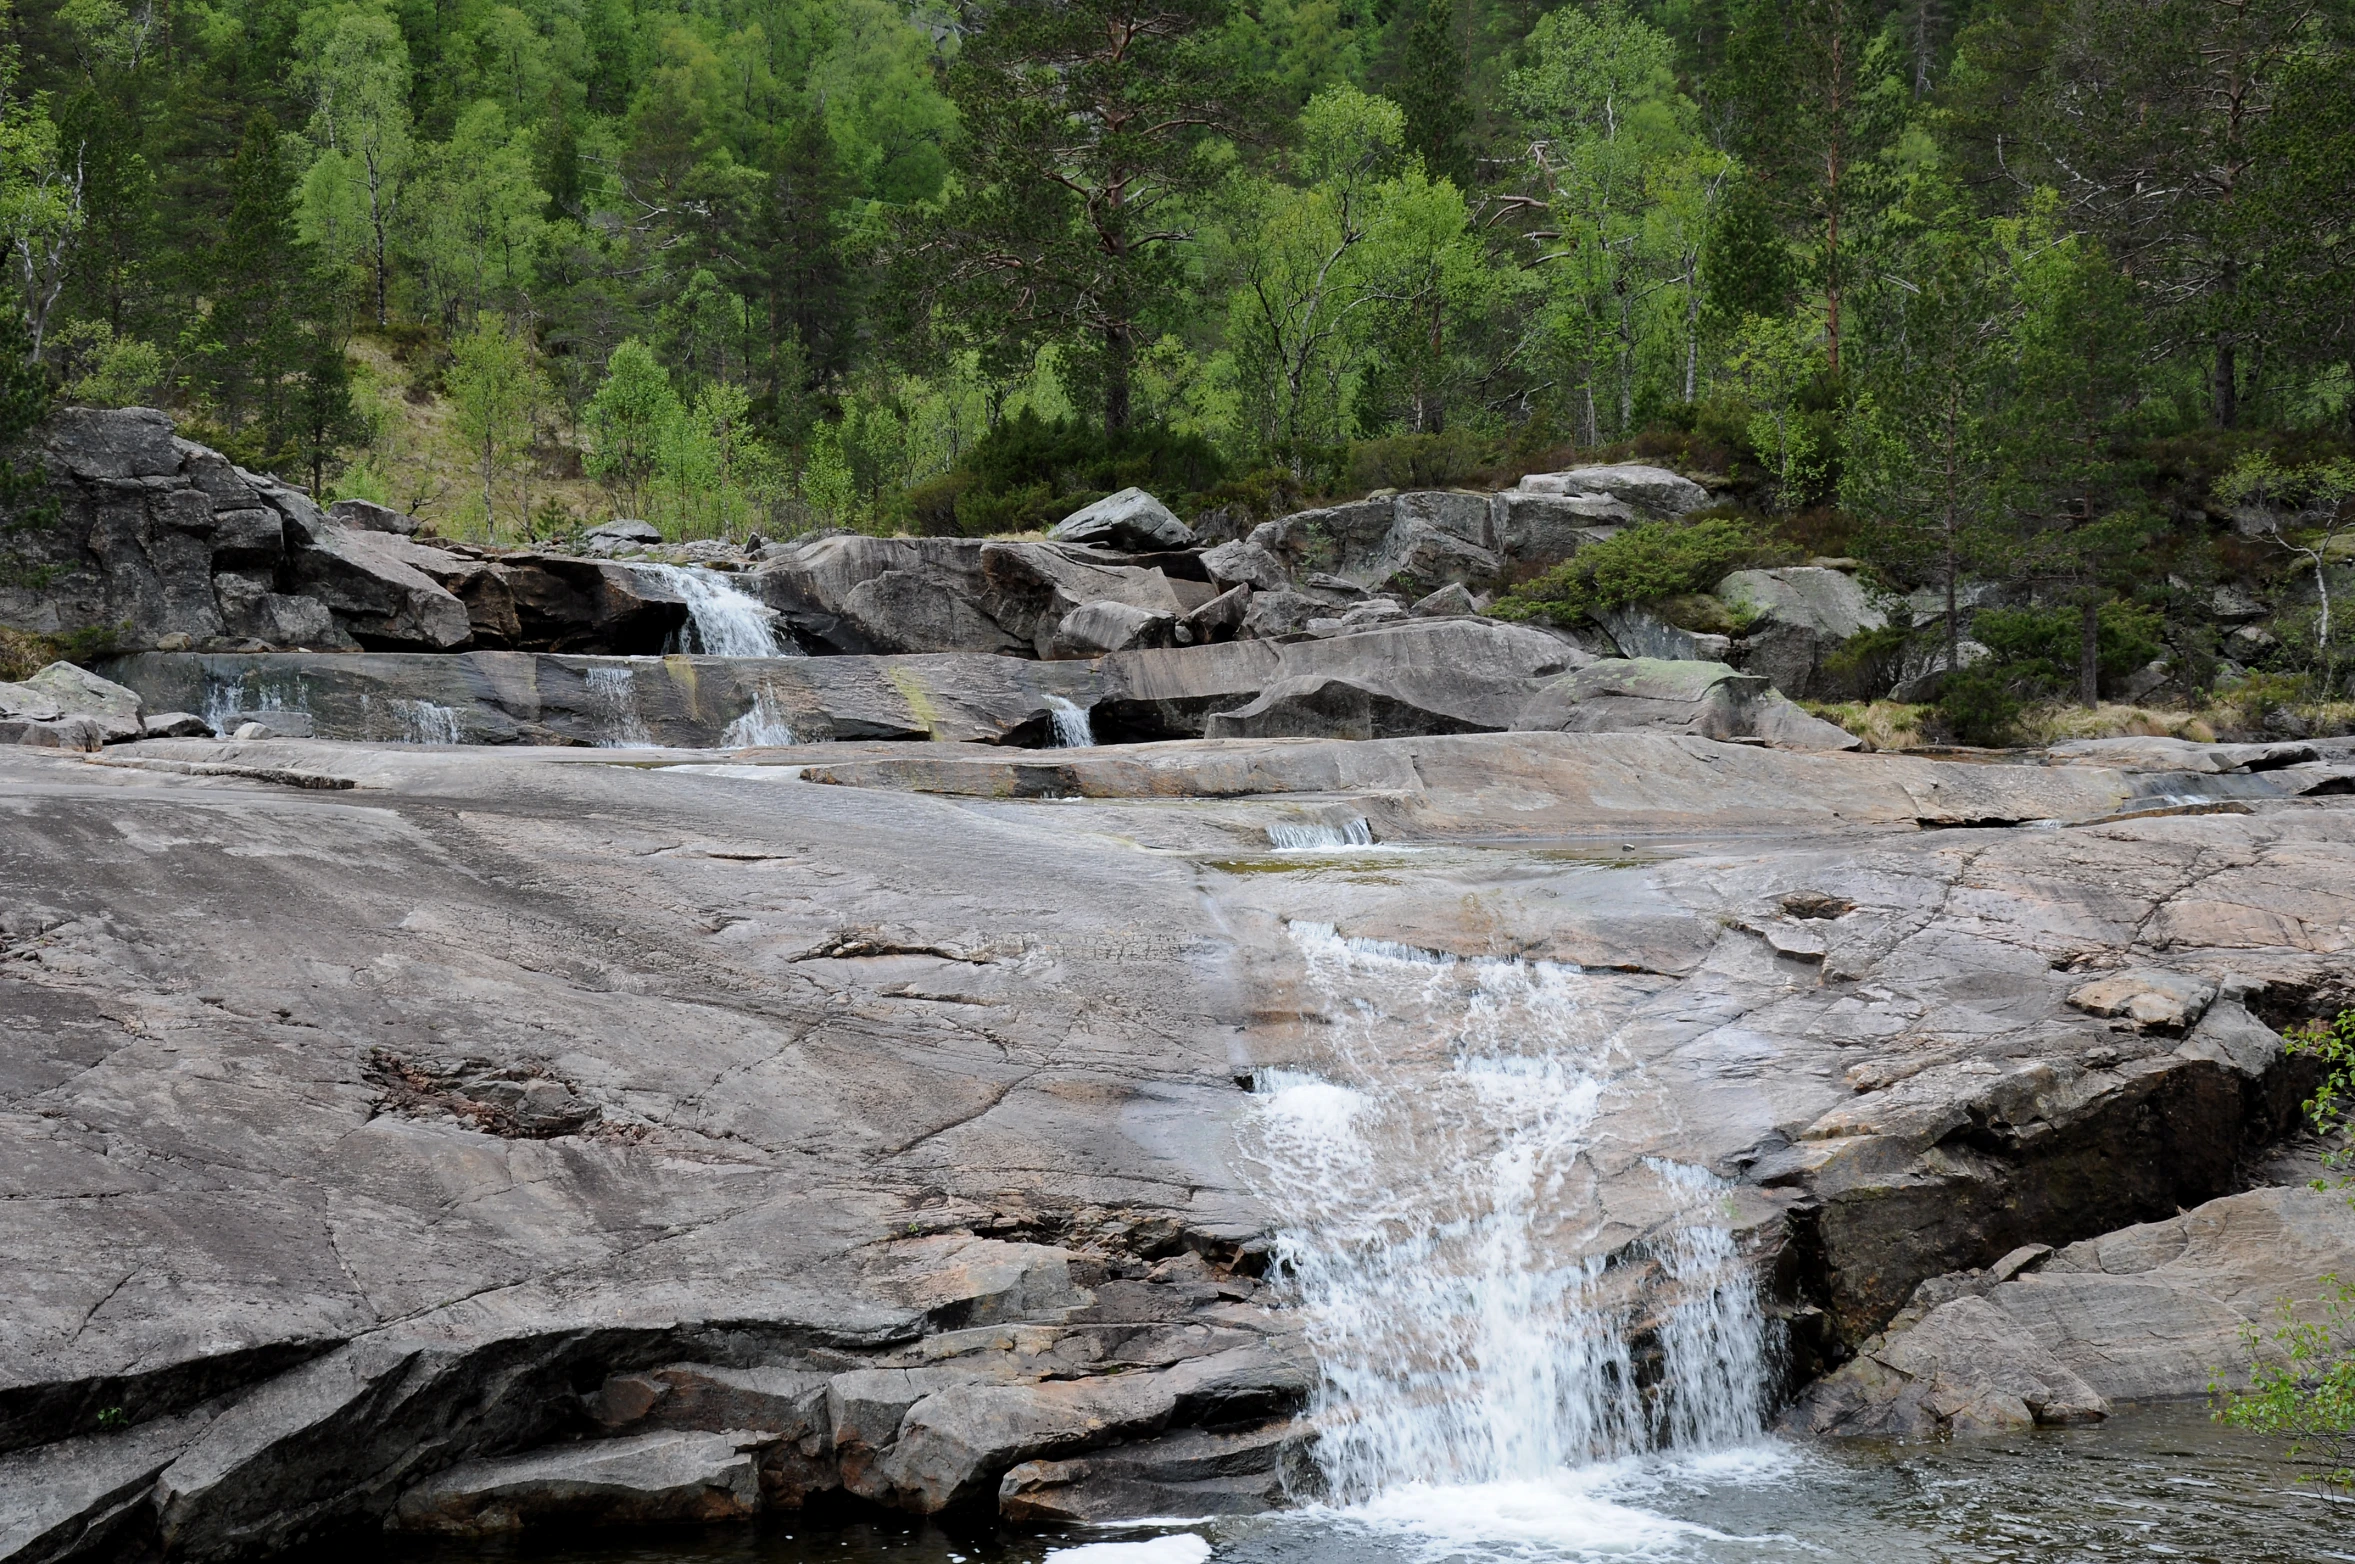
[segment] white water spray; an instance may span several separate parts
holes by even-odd
[[[582,672],[591,716],[596,724],[595,746],[606,748],[642,748],[657,747],[638,710],[634,681],[635,669],[624,663],[592,665]]]
[[[633,564],[628,568],[651,576],[687,603],[690,621],[682,632],[677,650],[717,656],[771,657],[804,655],[788,638],[780,640],[771,611],[718,572],[703,568],[653,564]]]
[[[789,746],[798,743],[785,708],[768,686],[758,688],[752,708],[729,724],[722,734],[721,748]]]
[[[362,731],[371,741],[428,745],[457,745],[465,743],[459,724],[459,712],[451,707],[419,699],[388,697],[379,706],[374,697],[364,693],[360,697]]]
[[[1657,1327],[1658,1385],[1639,1385],[1636,1359],[1641,1243],[1607,1256],[1592,1155],[1606,1106],[1630,1088],[1603,1024],[1581,1003],[1591,982],[1576,966],[1510,961],[1462,961],[1294,923],[1292,933],[1331,1028],[1338,1057],[1329,1077],[1270,1071],[1257,1083],[1264,1102],[1251,1127],[1262,1195],[1278,1215],[1277,1263],[1320,1363],[1318,1462],[1333,1501],[1363,1506],[1434,1488],[1564,1482],[1571,1469],[1669,1443],[1691,1451],[1757,1437],[1766,1374],[1757,1299],[1717,1207],[1722,1195],[1707,1173],[1668,1163],[1647,1163],[1676,1218],[1648,1242],[1665,1311]]]
[[[1363,817],[1353,817],[1340,825],[1325,823],[1267,825],[1266,831],[1272,847],[1279,851],[1312,851],[1371,846],[1374,842],[1369,822]]]
[[[1081,707],[1061,696],[1049,695],[1044,698],[1048,708],[1055,748],[1088,748],[1096,745],[1089,709]]]

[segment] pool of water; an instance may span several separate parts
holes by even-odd
[[[1205,1564],[1583,1564],[1655,1560],[1715,1564],[1822,1561],[1826,1564],[2076,1564],[2114,1560],[2183,1560],[2214,1564],[2355,1560],[2355,1502],[2318,1491],[2271,1441],[2214,1425],[2199,1406],[2126,1409],[2101,1426],[1930,1444],[1799,1445],[1770,1440],[1708,1457],[1626,1459],[1565,1474],[1551,1482],[1396,1488],[1368,1504],[1207,1523],[1039,1534],[871,1515],[776,1517],[755,1525],[657,1533],[598,1533],[501,1545],[404,1544],[335,1549],[336,1564],[488,1564],[529,1559],[541,1564]]]

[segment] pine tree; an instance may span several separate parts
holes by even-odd
[[[1425,0],[1401,14],[1407,25],[1401,75],[1392,93],[1406,114],[1406,147],[1421,157],[1427,172],[1434,178],[1447,177],[1461,190],[1470,188],[1474,165],[1468,139],[1474,117],[1465,92],[1466,61],[1457,39],[1453,0]]]
[[[239,149],[228,171],[229,208],[211,269],[209,308],[192,330],[198,382],[212,407],[213,419],[232,454],[251,465],[268,465],[283,458],[277,438],[283,425],[289,377],[297,373],[306,352],[294,295],[308,283],[307,247],[297,241],[290,180],[275,122],[265,111],[248,118]]]

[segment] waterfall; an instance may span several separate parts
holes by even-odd
[[[721,748],[790,746],[798,742],[791,727],[787,713],[772,691],[764,686],[758,689],[752,708],[729,724],[722,735]]]
[[[287,691],[259,685],[249,696],[242,681],[216,678],[207,678],[200,715],[218,736],[228,736],[244,721],[264,713],[291,711],[308,713],[306,692],[298,682],[290,702]]]
[[[1658,1385],[1647,1392],[1636,1374],[1634,1267],[1599,1252],[1604,1225],[1592,1155],[1608,1102],[1629,1090],[1625,1064],[1582,999],[1591,980],[1576,966],[1542,962],[1454,960],[1296,922],[1290,930],[1328,1022],[1337,1056],[1327,1073],[1263,1072],[1248,1134],[1257,1187],[1277,1216],[1276,1273],[1299,1309],[1323,1376],[1311,1410],[1319,1429],[1318,1461],[1333,1501],[1353,1505],[1432,1487],[1559,1482],[1570,1469],[1666,1444],[1701,1450],[1758,1436],[1765,1381],[1762,1323],[1752,1284],[1715,1209],[1720,1190],[1708,1173],[1663,1162],[1639,1163],[1676,1217],[1623,1262],[1651,1261],[1659,1274]]]
[[[371,741],[431,745],[458,745],[466,742],[459,727],[457,709],[420,699],[389,697],[383,703],[389,714],[389,722],[379,724],[374,697],[364,693],[360,697],[362,733]],[[379,726],[392,730],[379,737]]]
[[[582,672],[590,713],[597,725],[594,745],[607,748],[634,748],[657,747],[638,710],[634,682],[635,669],[626,663],[592,665]]]
[[[1265,828],[1272,847],[1279,851],[1308,851],[1370,846],[1374,844],[1369,822],[1363,817],[1353,817],[1340,826],[1322,823],[1302,824],[1270,824]]]
[[[689,619],[676,650],[719,656],[771,657],[803,655],[788,637],[780,641],[772,612],[722,574],[705,568],[635,563],[626,568],[651,576],[687,602]]]
[[[1096,742],[1089,711],[1060,696],[1048,695],[1045,699],[1049,712],[1055,748],[1093,748]]]

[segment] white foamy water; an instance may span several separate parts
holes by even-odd
[[[804,655],[789,639],[778,636],[773,613],[722,574],[705,568],[654,564],[633,564],[627,568],[653,577],[687,603],[690,621],[680,637],[679,651],[718,656],[772,657]]]
[[[1272,847],[1279,851],[1312,851],[1371,846],[1374,842],[1369,822],[1364,817],[1354,817],[1340,825],[1317,823],[1285,823],[1267,825],[1266,831]]]
[[[1684,1462],[1758,1441],[1766,1375],[1759,1304],[1722,1213],[1723,1192],[1706,1172],[1662,1161],[1640,1165],[1674,1216],[1645,1245],[1607,1256],[1591,1151],[1608,1109],[1643,1084],[1584,1001],[1593,980],[1573,965],[1452,959],[1300,923],[1290,929],[1331,1032],[1335,1059],[1325,1073],[1266,1072],[1250,1133],[1260,1192],[1278,1216],[1277,1276],[1300,1313],[1322,1373],[1311,1407],[1330,1519],[1406,1536],[1434,1557],[1662,1556],[1684,1550],[1698,1529],[1640,1508],[1639,1456],[1669,1445]],[[1655,1286],[1657,1384],[1638,1383],[1636,1266]]]
[[[768,687],[758,689],[752,708],[729,724],[722,736],[721,747],[789,746],[797,742],[784,707]]]
[[[1092,723],[1089,711],[1060,696],[1048,695],[1045,699],[1049,712],[1055,748],[1075,748],[1094,747],[1096,741],[1092,731]]]
[[[626,663],[592,665],[582,672],[591,715],[596,724],[595,746],[607,748],[640,748],[657,747],[638,710],[634,683],[635,669]]]
[[[456,709],[430,701],[396,697],[377,698],[366,693],[360,696],[362,730],[369,741],[429,745],[458,745],[464,743]]]

